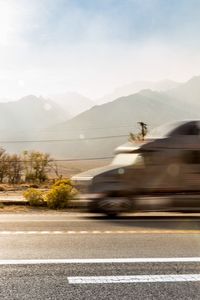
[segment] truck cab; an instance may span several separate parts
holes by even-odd
[[[100,212],[109,215],[115,215],[123,212],[143,210],[152,210],[156,211],[165,210],[173,210],[177,211],[186,210],[200,210],[200,121],[186,121],[173,124],[169,124],[156,129],[142,142],[129,142],[119,147],[115,151],[115,155],[113,161],[108,165],[102,168],[95,169],[76,175],[72,179],[78,187],[84,187],[88,195],[89,203],[89,210],[93,212]]]

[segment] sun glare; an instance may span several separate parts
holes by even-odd
[[[12,5],[10,1],[0,1],[0,44],[5,45],[9,43],[11,36],[16,30],[15,22],[16,18],[16,12],[13,5]]]

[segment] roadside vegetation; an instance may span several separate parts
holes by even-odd
[[[67,208],[70,200],[71,200],[76,196],[77,192],[75,188],[73,187],[72,182],[68,179],[63,179],[61,180],[57,180],[51,187],[48,191],[43,191],[43,192],[33,188],[28,189],[25,193],[24,191],[24,196],[28,201],[31,206],[46,206],[51,209],[60,209]]]
[[[23,194],[29,205],[33,207],[47,207],[51,209],[58,209],[67,208],[70,200],[73,199],[77,192],[73,186],[72,182],[67,178],[62,178],[58,171],[58,168],[54,159],[49,154],[35,151],[24,151],[21,155],[13,154],[8,154],[4,149],[0,149],[0,192],[7,192],[12,190],[13,192],[24,191]]]
[[[19,184],[26,183],[37,184],[39,185],[49,180],[48,174],[55,171],[55,161],[51,158],[49,154],[41,152],[35,151],[24,151],[21,155],[15,154],[11,154],[7,153],[4,149],[0,149],[0,184],[6,183],[7,184]],[[59,176],[58,171],[56,176]]]
[[[39,190],[33,188],[29,188],[28,190],[27,188],[27,192],[26,190],[23,195],[24,195],[24,196],[28,201],[31,206],[44,206],[45,202],[44,201],[43,192]]]
[[[132,142],[139,142],[144,141],[146,134],[147,136],[148,130],[148,125],[146,123],[142,122],[138,122],[138,123],[140,127],[140,129],[138,133],[135,133],[137,134],[131,132],[130,134],[129,132],[129,141]]]

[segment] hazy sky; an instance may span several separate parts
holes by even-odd
[[[138,80],[157,80],[167,78],[182,81],[186,80],[195,75],[200,75],[200,0],[195,0],[0,0],[0,97],[14,98],[29,94],[44,95],[68,91],[75,91],[90,97],[100,97],[117,87]]]

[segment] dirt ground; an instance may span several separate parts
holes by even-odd
[[[58,169],[59,173],[63,175],[65,177],[70,177],[81,172],[86,171],[90,169],[101,167],[106,165],[110,163],[111,161],[111,159],[104,159],[100,160],[94,160],[76,161],[70,161],[58,162]]]
[[[3,213],[11,213],[9,214],[15,213],[19,213],[19,214],[23,213],[42,214],[49,213],[53,214],[57,214],[69,212],[85,211],[85,209],[83,208],[71,208],[55,210],[47,208],[48,207],[32,207],[28,205],[2,205],[0,202],[0,214]]]
[[[31,213],[46,212],[50,210],[46,208],[37,208],[31,207],[28,205],[4,205],[0,203],[0,213],[30,213],[31,211]]]

